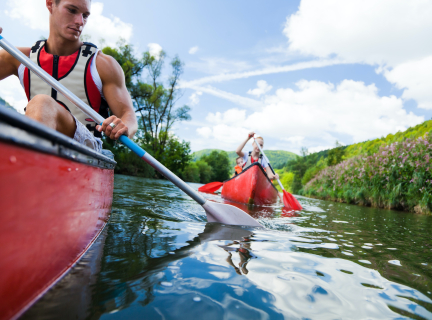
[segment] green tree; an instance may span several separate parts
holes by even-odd
[[[212,168],[206,161],[200,160],[196,162],[196,164],[199,169],[199,173],[200,177],[199,182],[205,184],[211,182],[213,171],[212,173]]]
[[[344,159],[345,153],[345,147],[337,141],[336,142],[336,148],[329,150],[328,155],[327,162],[329,166],[332,166],[340,163]]]
[[[181,174],[182,179],[189,182],[200,182],[200,174],[198,165],[194,162],[189,162],[185,167]]]
[[[137,134],[146,146],[150,146],[155,158],[174,171],[182,169],[189,159],[190,149],[185,147],[181,147],[173,140],[173,136],[170,131],[175,123],[192,119],[189,113],[190,109],[187,105],[177,107],[176,103],[181,95],[181,93],[178,88],[178,83],[183,72],[183,64],[176,55],[170,63],[171,67],[171,73],[166,84],[161,81],[167,77],[162,73],[166,58],[166,53],[161,51],[157,57],[153,56],[148,52],[144,52],[141,58],[135,57],[133,46],[122,41],[118,43],[118,48],[106,47],[103,50],[104,53],[111,56],[119,63],[123,70],[125,75],[125,81],[133,102],[134,107],[139,117],[139,127],[142,132]],[[180,156],[175,152],[176,156],[172,159],[164,153],[172,149],[186,151],[184,155]],[[179,166],[176,161],[181,158],[185,162]]]
[[[190,147],[190,142],[182,141],[178,140],[176,136],[170,136],[167,141],[167,145],[164,152],[161,157],[161,162],[174,173],[178,176],[182,170],[183,170],[192,157]]]
[[[157,57],[153,56],[148,52],[144,52],[140,58],[135,55],[133,46],[120,40],[117,48],[109,47],[102,48],[104,53],[113,57],[122,67],[125,77],[125,84],[131,96],[134,108],[138,116],[139,129],[135,137],[135,141],[158,160],[176,174],[180,173],[191,159],[190,146],[188,142],[178,140],[171,132],[173,125],[178,122],[190,120],[189,107],[185,105],[178,107],[176,103],[181,94],[178,88],[178,82],[183,71],[183,64],[178,57],[174,57],[171,62],[171,74],[168,78],[167,84],[162,83],[162,79],[166,78],[162,72],[165,64],[166,54],[162,50]],[[130,164],[122,162],[131,160],[128,155],[119,155],[126,151],[119,145],[115,145],[105,139],[112,149],[116,150],[118,165],[126,173],[140,172],[144,168],[133,170]]]
[[[223,151],[218,152],[214,150],[208,155],[202,156],[200,160],[204,161],[208,163],[212,169],[212,175],[211,177],[212,181],[219,181],[221,182],[229,178],[231,169],[230,164],[229,158],[227,152]]]

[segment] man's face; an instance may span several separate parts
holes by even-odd
[[[78,40],[90,14],[90,8],[91,4],[90,0],[61,0],[57,6],[54,0],[46,0],[47,7],[51,14],[50,19],[50,24],[54,31],[62,37],[68,40],[73,41]]]
[[[241,159],[237,159],[236,164],[237,162],[237,165],[241,167],[241,165],[242,167],[244,163],[243,158],[239,158]]]
[[[253,144],[253,148],[255,153],[259,153],[260,151],[260,150],[257,145],[257,142],[260,146],[262,150],[264,147],[264,143],[262,139],[259,138],[254,140],[256,141]]]

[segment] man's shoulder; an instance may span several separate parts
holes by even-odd
[[[106,68],[115,68],[118,64],[117,62],[112,56],[104,54],[102,51],[103,50],[100,50],[97,55],[96,58],[97,67]]]
[[[96,57],[96,65],[97,69],[102,81],[103,82],[107,81],[114,82],[123,78],[124,76],[123,71],[119,64],[112,56],[104,54],[101,50]]]

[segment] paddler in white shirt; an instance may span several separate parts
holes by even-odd
[[[245,153],[242,151],[246,144],[250,139],[254,137],[255,132],[250,132],[246,140],[240,144],[236,150],[237,155],[243,158],[245,164],[243,166],[243,170],[250,166],[253,162],[259,162],[264,169],[267,175],[270,180],[279,179],[278,173],[274,174],[270,168],[268,163],[264,157],[260,157],[260,151],[256,143],[259,143],[262,149],[264,148],[264,141],[263,137],[259,136],[260,135],[255,136],[255,142],[252,143],[253,149],[249,153]]]

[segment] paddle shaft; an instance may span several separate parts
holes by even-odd
[[[261,153],[262,153],[266,160],[269,165],[270,168],[274,175],[275,174],[276,174],[271,165],[269,160],[262,149],[260,145],[256,142],[255,138],[254,137],[254,141],[258,147]],[[282,184],[278,178],[277,180],[282,190],[285,191],[285,190]]]
[[[101,124],[105,119],[93,109],[86,104],[68,89],[61,84],[41,68],[38,66],[19,50],[12,45],[0,35],[0,46],[44,81],[60,93],[96,122],[97,123]],[[144,150],[126,136],[123,135],[118,139],[131,150],[156,170],[163,175],[175,185],[188,195],[194,200],[202,206],[206,201],[202,196],[183,181]]]

